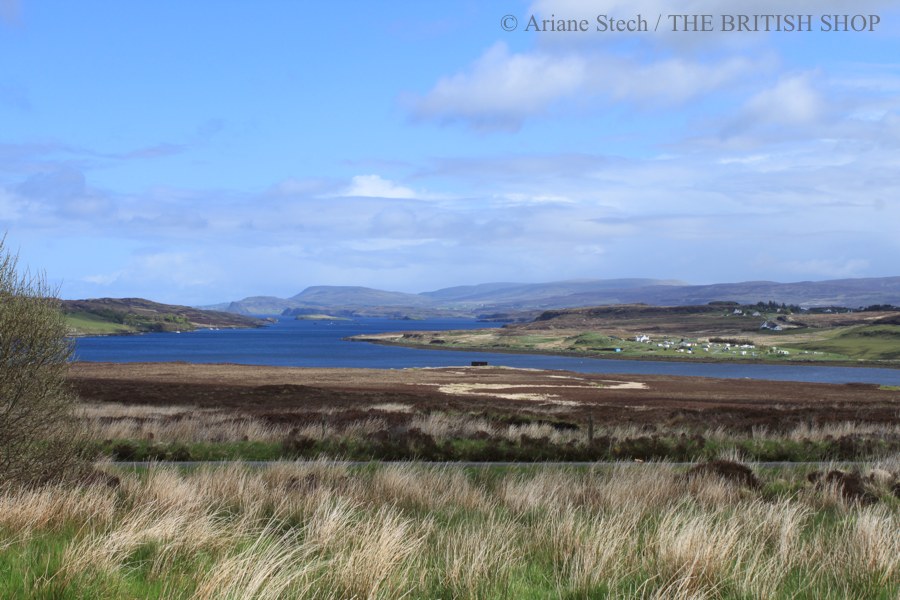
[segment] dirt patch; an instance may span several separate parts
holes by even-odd
[[[603,388],[610,390],[615,390],[636,389],[640,390],[648,388],[647,384],[642,382],[627,382],[603,381]]]

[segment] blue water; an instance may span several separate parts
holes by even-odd
[[[258,365],[312,367],[387,368],[429,367],[469,365],[472,360],[487,361],[492,365],[526,368],[559,369],[588,373],[684,375],[724,378],[742,378],[830,383],[864,382],[885,385],[900,385],[900,369],[717,363],[646,361],[416,349],[343,341],[346,336],[379,332],[484,328],[492,325],[459,319],[432,319],[425,321],[404,321],[384,319],[359,319],[352,321],[301,321],[281,318],[275,325],[260,329],[230,330],[204,330],[187,333],[160,333],[130,336],[88,337],[76,339],[75,360],[111,362],[157,362],[180,361],[196,363],[232,363]]]

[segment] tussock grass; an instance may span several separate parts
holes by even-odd
[[[619,466],[608,469],[527,468],[486,472],[406,464],[356,468],[320,460],[276,463],[260,470],[234,465],[183,471],[158,465],[144,471],[119,473],[122,485],[115,489],[99,485],[4,490],[0,496],[0,597],[213,599],[218,598],[748,598],[895,598],[900,592],[900,504],[887,483],[868,479],[879,500],[870,506],[849,500],[833,488],[808,484],[802,471],[761,472],[762,489],[748,489],[712,476],[687,477],[672,465]],[[896,459],[888,458],[876,466],[895,478]]]

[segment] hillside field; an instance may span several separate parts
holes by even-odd
[[[817,362],[900,364],[900,327],[897,311],[818,312],[795,312],[752,305],[658,307],[642,305],[616,305],[610,306],[546,311],[529,323],[507,325],[499,329],[407,332],[354,336],[352,340],[428,348],[571,354],[616,358],[714,361]]]

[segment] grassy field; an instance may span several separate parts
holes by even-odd
[[[127,334],[149,332],[162,332],[191,331],[199,327],[218,328],[234,328],[259,327],[264,325],[264,321],[246,316],[216,311],[207,311],[184,306],[162,304],[139,298],[126,298],[122,299],[103,298],[86,300],[61,300],[61,308],[69,327],[70,336]]]
[[[869,360],[900,360],[900,325],[871,325],[841,329],[828,338],[823,340],[796,344],[796,349],[811,351],[818,351],[839,357],[845,357]]]
[[[860,326],[813,329],[797,328],[779,332],[735,331],[701,335],[692,330],[649,336],[650,340],[641,342],[634,340],[640,334],[628,336],[620,331],[581,329],[560,329],[541,331],[519,328],[397,333],[356,336],[356,340],[433,349],[474,350],[501,352],[531,352],[549,354],[581,354],[595,357],[670,360],[787,362],[800,363],[842,362],[860,362],[890,365],[900,364],[900,325],[864,325]]]
[[[137,328],[121,323],[114,322],[91,313],[81,312],[71,313],[65,315],[65,320],[72,335],[84,336],[93,335],[112,335],[136,333]]]
[[[897,312],[889,310],[849,311],[845,309],[809,311],[758,305],[711,305],[666,307],[642,305],[611,305],[546,311],[530,322],[483,330],[412,332],[358,336],[353,339],[406,346],[515,352],[557,353],[616,358],[710,361],[824,362],[897,364],[900,359],[900,325]]]
[[[233,466],[183,472],[158,466],[141,473],[117,473],[118,479],[95,477],[92,484],[0,493],[0,595],[4,598],[164,598],[168,599],[273,598],[624,598],[709,599],[792,598],[889,600],[900,594],[900,504],[885,487],[875,485],[878,499],[872,503],[853,502],[835,485],[812,486],[801,472],[790,470],[760,472],[761,485],[753,487],[710,476],[689,477],[670,465],[625,465],[607,470],[539,468],[469,471],[402,464],[355,468],[318,461],[275,464],[262,470]],[[896,470],[896,460],[879,467]]]

